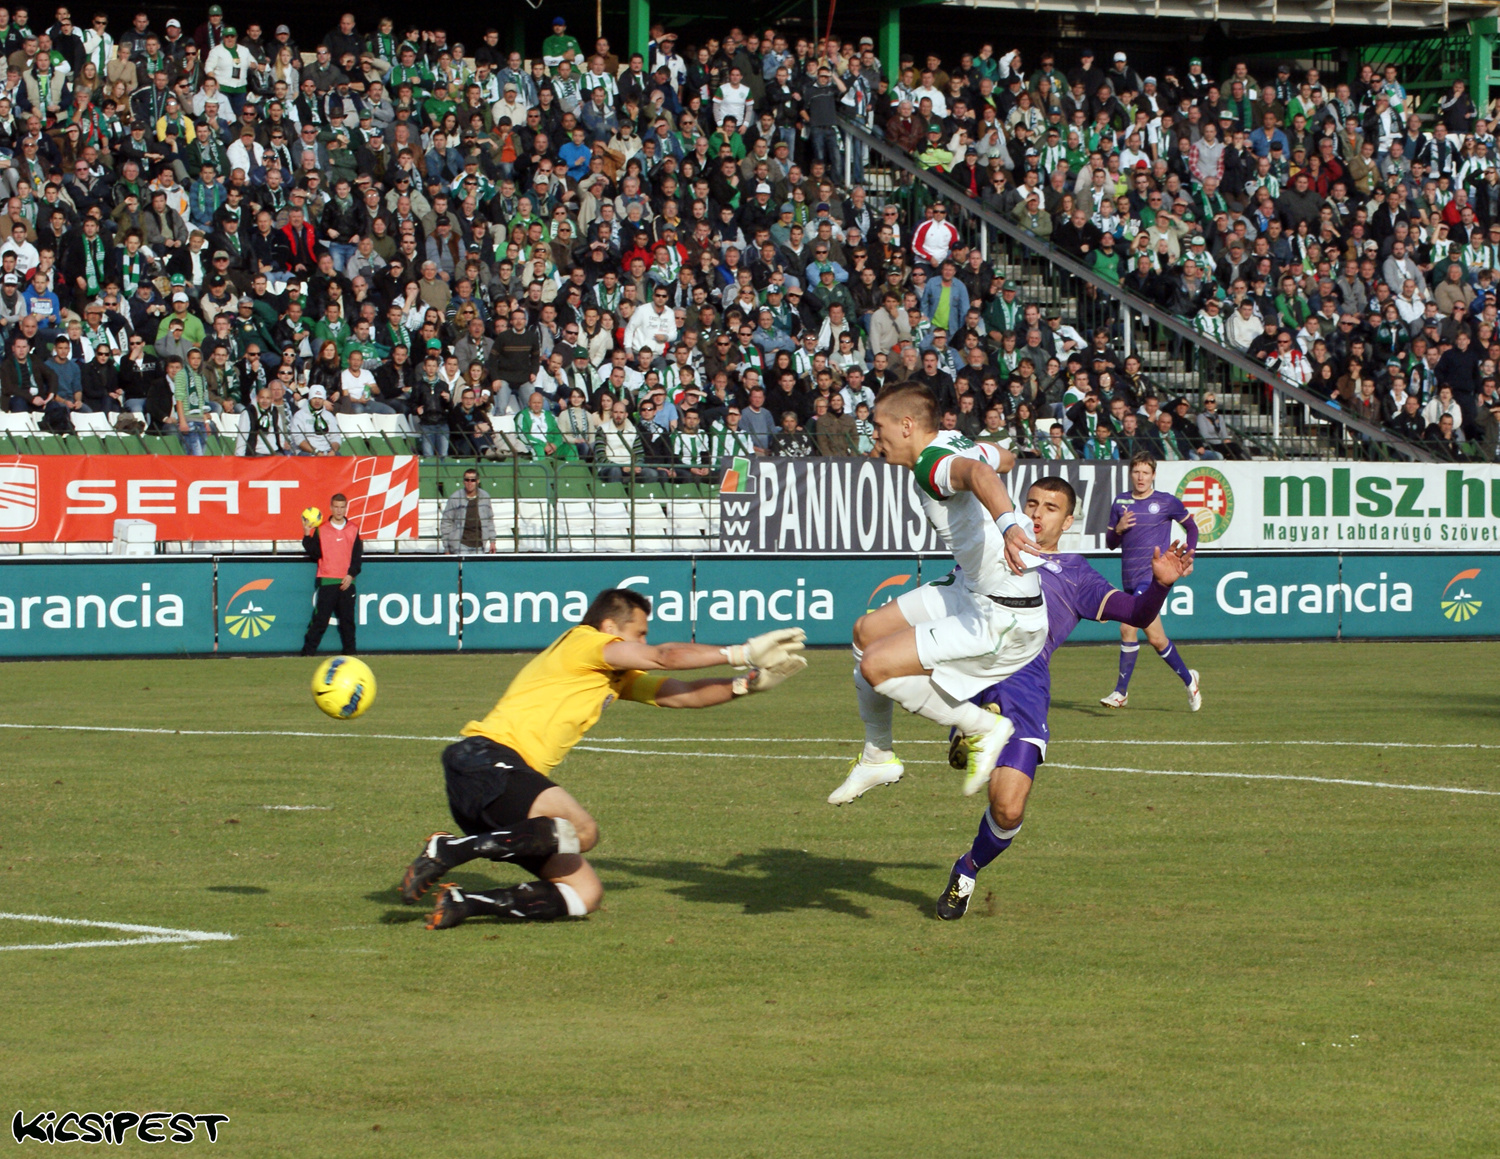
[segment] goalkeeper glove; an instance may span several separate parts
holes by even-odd
[[[771,667],[804,650],[805,631],[800,628],[783,628],[750,638],[745,644],[726,647],[720,650],[730,665],[737,668],[756,667],[764,668]]]
[[[732,684],[733,695],[738,696],[767,691],[804,669],[807,665],[806,659],[799,655],[791,655],[777,663],[766,667],[751,670],[747,675],[735,678]]]

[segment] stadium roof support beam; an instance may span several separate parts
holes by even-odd
[[[627,0],[628,12],[628,29],[627,33],[628,53],[633,54],[638,53],[649,61],[649,44],[651,17],[649,0]]]
[[[951,4],[953,0],[908,0],[904,3],[898,2],[886,2],[880,7],[876,37],[876,52],[889,77],[895,79],[899,74],[901,23],[901,12],[904,7],[912,9],[939,7]],[[1010,5],[1020,7],[1024,5]]]
[[[1500,83],[1500,70],[1496,69],[1496,54],[1497,42],[1500,38],[1500,21],[1491,16],[1470,22],[1468,86],[1470,97],[1480,109],[1486,108],[1496,85]]]
[[[877,43],[876,49],[878,57],[883,66],[887,78],[899,79],[901,12],[900,6],[892,4],[881,10],[876,39]]]
[[[1166,19],[1217,20],[1236,25],[1330,25],[1336,20],[1339,28],[1445,28],[1450,20],[1494,16],[1494,4],[1451,0],[1347,0],[1336,7],[1328,0],[1155,0],[1148,10],[1137,0],[1047,0],[1047,11],[1095,17],[1138,17],[1147,14]],[[947,5],[980,9],[1032,11],[1033,0],[946,0]]]

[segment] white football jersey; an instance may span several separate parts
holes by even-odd
[[[976,443],[957,431],[939,431],[921,454],[914,469],[925,515],[961,568],[965,584],[978,595],[1023,598],[1041,595],[1040,581],[1034,570],[1016,576],[1005,562],[1004,537],[987,509],[972,492],[955,490],[950,483],[951,464],[958,457],[980,460],[999,470],[999,449],[988,443]],[[1030,523],[1018,512],[1023,530],[1031,533]]]

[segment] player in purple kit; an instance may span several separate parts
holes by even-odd
[[[1112,550],[1121,548],[1122,587],[1128,592],[1139,593],[1151,580],[1153,553],[1170,547],[1173,523],[1184,527],[1188,551],[1196,550],[1199,528],[1179,498],[1155,489],[1156,461],[1149,453],[1138,453],[1132,457],[1130,467],[1131,491],[1118,496],[1111,508],[1105,546]],[[1190,710],[1196,712],[1203,706],[1198,673],[1186,666],[1174,644],[1169,640],[1158,615],[1145,628],[1147,640],[1187,686]],[[1124,708],[1128,702],[1128,688],[1138,653],[1138,628],[1122,623],[1118,682],[1114,690],[1100,701],[1107,707]]]
[[[1082,555],[1058,553],[1060,537],[1073,525],[1076,494],[1070,483],[1059,477],[1043,477],[1030,487],[1024,510],[1034,526],[1035,540],[1046,557],[1038,572],[1048,611],[1048,635],[1041,653],[1022,670],[985,690],[976,700],[1011,719],[1016,731],[1000,754],[997,766],[988,779],[989,801],[971,848],[955,862],[947,886],[937,903],[937,917],[953,921],[964,916],[979,870],[999,856],[1017,836],[1037,766],[1044,761],[1048,737],[1047,715],[1050,704],[1050,657],[1083,618],[1144,626],[1155,621],[1173,583],[1192,572],[1192,552],[1183,545],[1153,548],[1148,563],[1147,581],[1133,595],[1116,590]],[[969,778],[964,790],[971,795],[986,785],[984,779]],[[950,765],[965,768],[966,752],[950,753]]]

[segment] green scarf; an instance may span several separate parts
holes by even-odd
[[[145,274],[145,260],[144,255],[139,249],[132,255],[127,250],[122,257],[122,283],[127,294],[133,294],[138,289]]]
[[[105,268],[104,241],[96,235],[92,240],[85,236],[83,240],[84,250],[84,273],[87,293],[92,296],[97,294],[104,281]]]
[[[179,373],[178,382],[182,385],[177,395],[184,401],[184,408],[187,413],[203,413],[206,407],[208,395],[207,382],[203,374],[185,366]]]

